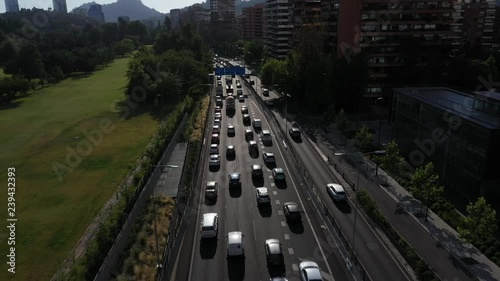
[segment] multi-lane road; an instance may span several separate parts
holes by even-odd
[[[324,280],[344,281],[352,278],[338,250],[330,243],[322,221],[318,219],[317,212],[304,189],[303,182],[294,171],[292,159],[283,145],[281,136],[275,123],[267,118],[270,114],[264,114],[259,102],[243,82],[243,92],[247,97],[244,102],[236,101],[236,110],[234,115],[227,115],[224,106],[222,110],[221,127],[219,149],[221,157],[220,168],[209,167],[208,163],[211,129],[213,123],[215,102],[210,110],[206,138],[204,142],[202,162],[203,167],[199,176],[194,208],[177,260],[171,280],[267,280],[276,276],[284,276],[290,280],[300,280],[298,269],[300,262],[307,260],[315,261],[320,266]],[[384,245],[368,226],[364,220],[359,217],[356,226],[356,249],[373,280],[386,280],[405,281],[407,277],[395,260],[386,250]],[[315,185],[321,187],[330,182],[336,182],[334,176],[320,157],[313,144],[304,139],[300,142],[290,142],[304,164],[307,165]],[[329,199],[325,189],[320,188],[321,194],[345,233],[352,233],[354,222],[354,214],[352,203],[335,204]],[[267,267],[264,249],[264,241],[272,238],[279,239],[283,246],[285,267]],[[245,259],[227,259],[226,253],[227,243],[226,234],[232,231],[242,231],[244,236]],[[216,212],[219,217],[219,231],[217,239],[200,239],[200,221],[203,214]],[[262,129],[269,129],[273,135],[273,144],[267,146],[263,144],[258,133],[252,126],[244,125],[241,110],[242,104],[247,106],[252,120],[259,117],[262,121]],[[275,153],[277,167],[285,168],[286,184],[275,183],[271,174],[272,166],[266,166],[262,158],[262,151]],[[302,223],[296,225],[288,224],[282,210],[284,202],[295,202],[300,205],[302,214]],[[271,202],[270,207],[257,207],[255,187],[266,187],[270,190]],[[216,201],[207,201],[204,197],[204,186],[207,181],[217,181],[219,185],[218,197]],[[251,155],[244,134],[246,128],[252,129],[259,148],[258,156]],[[252,180],[250,168],[252,164],[261,164],[264,169],[264,180]],[[229,188],[228,173],[236,172],[241,174],[241,189]],[[236,149],[236,158],[227,158],[225,152],[228,145],[234,145]],[[236,127],[236,135],[228,136],[227,127],[230,123]],[[238,77],[233,79],[233,87],[235,87]],[[225,87],[225,80],[222,76],[222,83]],[[282,118],[279,126],[284,126]]]

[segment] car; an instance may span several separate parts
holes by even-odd
[[[214,107],[215,114],[216,113],[220,113],[221,111],[221,107],[217,105],[217,106]]]
[[[221,80],[221,75],[217,75],[216,79],[219,81]]]
[[[284,265],[284,257],[282,245],[278,239],[267,239],[265,242],[265,249],[266,259],[268,266],[271,265]]]
[[[236,80],[236,84],[237,88],[241,88],[241,84],[240,80]]]
[[[201,222],[201,238],[213,238],[217,237],[218,231],[218,214],[216,213],[204,213]]]
[[[222,82],[221,81],[217,81],[217,86],[222,86]]]
[[[287,202],[283,204],[283,211],[285,215],[287,222],[290,222],[301,221],[301,215],[298,204],[294,202]]]
[[[293,138],[299,138],[301,137],[301,133],[299,129],[300,128],[290,128],[289,131],[289,135]]]
[[[302,281],[321,281],[323,280],[320,269],[317,263],[310,261],[304,261],[299,264],[299,268],[300,276]]]
[[[272,143],[272,136],[270,131],[268,130],[262,130],[261,133],[261,138],[263,143],[267,144]]]
[[[245,129],[245,139],[246,141],[253,140],[254,140],[254,137],[253,130],[249,129]]]
[[[239,95],[243,95],[243,90],[242,89],[238,89],[237,92],[238,97]]]
[[[265,187],[259,187],[257,188],[256,189],[256,200],[258,205],[261,204],[270,204],[270,197],[268,189]]]
[[[243,123],[249,123],[251,122],[250,115],[248,114],[243,114]]]
[[[283,169],[281,168],[273,168],[272,173],[273,179],[276,181],[284,181],[285,179],[285,174]]]
[[[263,90],[263,96],[269,96],[269,90],[265,88]]]
[[[253,165],[251,165],[251,172],[252,178],[262,178],[263,176],[263,170],[261,165],[255,164]]]
[[[238,231],[232,231],[234,232],[229,232],[227,236],[227,256],[229,257],[240,256],[244,256],[244,245],[243,238],[244,236],[242,232]]]
[[[326,186],[328,194],[336,201],[340,202],[341,201],[346,201],[347,199],[346,193],[344,187],[339,184],[332,183],[328,183]]]
[[[235,135],[235,126],[230,124],[227,126],[227,134],[230,135]]]
[[[274,105],[274,101],[272,100],[266,100],[265,102],[267,106],[273,106]]]
[[[214,144],[212,143],[216,143],[218,144],[220,140],[219,139],[219,134],[215,133],[213,133],[211,137],[211,143]]]
[[[210,154],[219,154],[219,145],[215,143],[213,144],[211,144],[210,147]]]
[[[276,161],[274,154],[275,153],[269,152],[263,152],[262,157],[263,155],[263,159],[265,163],[275,163]]]
[[[262,124],[261,119],[255,118],[253,121],[253,127],[257,129],[261,129]]]
[[[244,74],[244,76],[246,79],[250,78],[250,75],[248,74]]]
[[[250,79],[250,83],[251,85],[255,85],[255,81],[252,79]]]
[[[284,277],[274,277],[269,280],[271,281],[288,281],[288,279]]]
[[[249,152],[253,154],[253,153],[257,153],[257,155],[259,150],[258,147],[257,142],[254,140],[252,140],[248,142],[249,150]]]
[[[221,119],[219,118],[215,118],[214,121],[214,125],[216,125],[220,126],[221,124]]]
[[[233,157],[235,156],[235,147],[232,145],[228,145],[226,148],[226,156]]]
[[[223,101],[222,98],[218,97],[216,99],[216,105],[218,106],[222,106],[223,105]]]
[[[220,119],[222,118],[222,116],[221,112],[216,112],[214,116],[216,120],[217,118]]]
[[[220,166],[220,155],[218,154],[211,154],[209,160],[209,166]]]
[[[220,126],[218,125],[214,125],[212,128],[212,133],[215,134],[219,134],[220,132]]]
[[[244,96],[243,95],[239,95],[238,98],[239,102],[244,102],[245,100]]]
[[[228,177],[229,177],[229,186],[232,187],[240,187],[241,185],[241,177],[240,173],[230,173]]]
[[[248,114],[248,107],[246,106],[242,106],[241,109],[241,113],[244,114]]]
[[[210,199],[214,199],[217,198],[218,194],[218,183],[215,181],[209,181],[206,183],[205,190],[205,197]]]
[[[234,78],[235,78],[235,74],[232,74],[231,77]]]

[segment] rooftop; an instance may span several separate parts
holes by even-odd
[[[474,99],[474,95],[443,87],[431,87],[427,88],[397,88],[393,90],[400,94],[408,96],[446,111],[448,111],[460,117],[490,129],[500,129],[500,116],[493,116],[489,114],[475,110],[473,109]],[[475,92],[477,96],[487,97],[494,100],[500,100],[500,93],[492,92]]]

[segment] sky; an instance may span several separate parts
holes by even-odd
[[[169,13],[170,9],[181,8],[186,7],[196,3],[201,3],[205,1],[201,0],[142,0],[143,4],[158,11],[162,13]],[[33,8],[33,7],[45,9],[52,7],[52,0],[18,0],[20,8]],[[84,3],[92,2],[93,0],[70,0],[66,0],[68,8],[68,12]],[[112,3],[117,1],[115,0],[94,0],[95,3],[103,4],[107,4]],[[5,13],[5,0],[0,0],[0,13]]]

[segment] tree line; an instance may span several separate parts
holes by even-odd
[[[14,17],[10,16],[0,17],[0,67],[8,76],[0,79],[0,102],[9,102],[19,93],[27,93],[26,84],[31,85],[27,88],[35,88],[38,84],[42,86],[48,83],[55,83],[70,75],[77,73],[88,74],[103,66],[107,66],[116,56],[123,56],[143,44],[151,42],[151,33],[144,24],[139,21],[128,22],[122,19],[115,23],[106,23],[102,24],[88,21],[81,22],[76,20],[74,15],[69,14],[65,15],[61,14],[48,18],[47,24],[39,28],[28,27],[23,20],[33,18],[34,11],[27,10]],[[29,38],[25,36],[27,28],[31,28]]]

